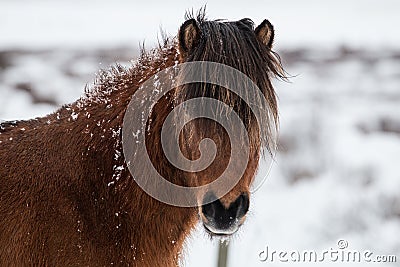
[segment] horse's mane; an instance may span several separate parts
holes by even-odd
[[[126,67],[118,63],[112,66],[108,69],[103,69],[99,70],[92,84],[85,87],[85,96],[80,100],[93,100],[96,102],[102,102],[106,101],[113,91],[120,89],[136,88],[156,71],[166,67],[166,58],[177,53],[176,46],[176,38],[171,38],[164,34],[162,34],[162,41],[159,41],[157,47],[148,51],[144,48],[144,44],[141,45],[139,57],[131,62],[130,66]],[[132,90],[130,93],[133,94]]]
[[[258,124],[259,129],[262,133],[260,139],[255,136],[249,138],[257,143],[250,144],[257,147],[261,141],[261,146],[266,148],[270,153],[274,150],[276,145],[274,138],[278,129],[278,111],[276,95],[270,80],[271,77],[276,77],[286,81],[287,74],[282,67],[280,56],[269,47],[261,43],[257,38],[255,34],[255,26],[253,20],[246,18],[238,21],[216,20],[207,20],[204,9],[202,9],[196,14],[190,12],[186,13],[186,19],[195,19],[200,30],[201,37],[192,53],[188,56],[187,61],[208,61],[215,62],[230,66],[246,75],[258,86],[265,98],[267,106],[262,105],[264,102],[253,98],[249,95],[250,98],[244,101],[248,103],[250,102],[260,108],[263,115]],[[249,127],[254,123],[254,117],[248,105],[244,104],[240,98],[229,90],[222,89],[218,86],[209,84],[189,84],[187,90],[183,88],[181,92],[181,100],[191,99],[197,97],[209,97],[217,99],[222,102],[231,105],[242,119],[245,125]],[[194,107],[197,109],[202,108],[201,105]],[[235,78],[233,78],[231,82],[235,83]],[[210,73],[205,75],[214,75]],[[203,106],[206,109],[210,107]]]
[[[195,19],[200,25],[205,23],[209,24],[210,30],[216,30],[215,26],[216,26],[218,22],[230,22],[224,19],[219,19],[212,21],[208,20],[206,14],[206,6],[202,7],[204,8],[200,8],[196,13],[192,10],[185,12],[185,20]],[[269,48],[268,54],[269,61],[269,70],[277,77],[283,80],[287,80],[287,74],[283,68],[279,54]],[[240,20],[248,29],[255,30],[255,25],[252,20],[248,18],[243,18],[245,19]],[[236,37],[235,41],[248,41],[248,39],[238,40]],[[233,24],[231,24],[231,30],[236,26]],[[228,47],[223,47],[226,49],[229,51]],[[243,28],[239,26],[239,29],[243,29]]]
[[[93,95],[93,91],[100,93],[108,90],[111,88],[121,86],[130,86],[134,85],[133,76],[147,72],[154,64],[164,58],[172,50],[178,53],[180,52],[176,49],[177,43],[177,38],[168,36],[162,29],[160,33],[161,37],[157,47],[148,51],[145,48],[144,43],[141,43],[139,56],[137,60],[131,61],[131,66],[125,67],[119,64],[115,64],[108,69],[102,69],[98,72],[92,85],[86,85],[85,92],[86,97]],[[217,29],[220,22],[230,22],[220,19],[212,21],[208,20],[206,16],[206,8],[205,6],[195,13],[193,10],[185,12],[185,20],[195,19],[199,25],[207,24],[208,32],[210,32]],[[267,54],[268,58],[268,66],[270,71],[277,77],[283,79],[287,78],[286,73],[282,67],[280,56],[275,52],[270,49]],[[250,19],[246,18],[239,21],[249,29],[254,30],[254,22]],[[220,36],[229,38],[229,29]],[[228,52],[241,52],[239,51],[231,51],[230,47],[224,47],[224,51]],[[247,42],[247,38],[241,40],[236,37],[235,41]],[[236,27],[231,23],[229,27],[231,30]],[[237,29],[242,29],[240,25]],[[250,62],[256,64],[258,62]]]
[[[261,102],[254,103],[265,110],[265,118],[258,124],[266,139],[261,140],[261,145],[270,151],[274,150],[275,143],[273,139],[278,127],[278,112],[275,92],[270,81],[271,75],[286,80],[286,74],[282,67],[279,55],[256,39],[254,32],[255,28],[254,23],[251,19],[246,18],[238,21],[210,20],[206,18],[205,8],[199,10],[196,14],[192,11],[185,14],[185,19],[195,19],[201,31],[201,37],[194,51],[188,57],[185,61],[209,61],[216,62],[230,66],[249,76],[261,90],[266,99],[268,107],[262,107]],[[98,72],[93,85],[86,86],[85,94],[77,104],[84,103],[89,100],[98,103],[110,104],[119,98],[123,101],[129,101],[130,97],[141,84],[157,72],[178,62],[179,58],[178,41],[176,37],[168,37],[165,33],[161,33],[162,38],[157,47],[148,51],[142,45],[138,59],[131,62],[131,66],[127,67],[117,64],[107,70],[103,69]],[[240,102],[235,95],[228,90],[220,90],[217,86],[200,84],[196,85],[190,84],[190,90],[181,90],[180,95],[178,90],[177,98],[183,100],[198,97],[211,97],[226,103],[232,103],[237,107],[236,111],[246,125],[250,125],[254,119],[251,114],[251,110]],[[252,99],[253,103],[258,99]]]

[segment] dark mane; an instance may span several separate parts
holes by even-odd
[[[234,68],[245,74],[260,88],[268,104],[267,108],[263,106],[259,99],[247,99],[264,110],[264,118],[259,124],[259,130],[263,132],[264,139],[259,140],[259,136],[249,139],[254,141],[253,146],[258,146],[259,144],[257,140],[261,141],[261,146],[266,147],[269,152],[274,150],[275,143],[274,138],[278,125],[278,116],[276,95],[269,78],[276,77],[282,79],[286,79],[285,71],[283,70],[280,58],[274,51],[260,42],[257,38],[254,32],[255,29],[253,20],[247,18],[237,21],[226,21],[220,20],[210,21],[205,18],[205,14],[202,9],[195,17],[193,13],[187,13],[185,18],[190,19],[195,18],[200,29],[201,36],[192,52],[188,56],[187,61],[209,61],[224,64]],[[254,122],[254,117],[249,107],[237,95],[230,91],[215,85],[198,83],[185,86],[178,90],[176,101],[181,102],[191,98],[200,97],[209,97],[217,99],[225,103],[230,103],[234,110],[242,119],[245,124],[249,129]],[[214,75],[210,73],[206,75]]]
[[[187,12],[184,18],[189,19],[195,18],[201,30],[201,37],[194,51],[188,56],[187,61],[209,61],[221,63],[232,67],[247,75],[262,91],[268,103],[268,107],[264,107],[259,103],[260,108],[265,108],[265,119],[259,123],[260,131],[264,131],[263,136],[268,139],[261,140],[261,145],[270,152],[274,150],[274,142],[273,137],[278,127],[278,116],[276,95],[269,78],[276,77],[285,80],[286,74],[282,67],[279,55],[259,41],[254,34],[254,22],[247,18],[238,21],[206,20],[205,9],[201,9],[195,16],[193,12]],[[93,85],[86,88],[86,95],[81,101],[93,100],[107,103],[111,94],[133,94],[139,84],[161,69],[169,66],[179,59],[179,53],[176,49],[177,43],[177,38],[169,38],[164,35],[162,40],[157,48],[147,51],[142,47],[140,57],[127,68],[117,65],[108,70],[100,70]],[[225,103],[232,103],[235,110],[248,127],[254,119],[249,108],[232,92],[210,85],[192,84],[189,91],[185,86],[176,95],[176,101],[197,97],[210,97],[221,100]],[[254,103],[258,99],[248,99]],[[141,77],[140,81],[136,77]]]
[[[184,17],[186,21],[187,20],[194,19],[198,21],[198,22],[202,22],[206,20],[206,6],[204,6],[201,8],[196,12],[192,9],[191,10],[187,10]]]
[[[272,50],[262,45],[255,39],[254,32],[254,23],[251,19],[247,18],[237,21],[207,20],[204,6],[195,14],[193,10],[185,13],[185,19],[196,19],[203,31],[201,41],[197,49],[187,61],[200,61],[204,60],[222,63],[236,68],[249,76],[252,80],[261,82],[267,78],[270,72],[276,77],[284,80],[287,78],[286,73],[282,67],[281,60],[278,54]],[[167,57],[180,52],[176,51],[177,37],[172,38],[161,32],[162,40],[158,42],[158,47],[147,51],[142,44],[140,54],[137,60],[133,61],[131,67],[124,67],[118,64],[110,67],[110,69],[103,69],[98,72],[92,85],[85,86],[85,96],[90,99],[96,91],[99,95],[106,94],[110,87],[115,89],[121,87],[129,87],[136,85],[134,77],[142,74],[148,72],[150,68],[162,69],[162,65],[158,66],[154,63],[162,63]],[[175,55],[174,60],[178,60],[178,55]],[[214,40],[224,40],[224,42],[219,42]],[[248,48],[247,50],[238,48]],[[230,40],[233,36],[234,40]]]

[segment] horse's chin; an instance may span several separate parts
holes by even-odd
[[[236,225],[228,228],[226,229],[220,229],[216,228],[211,225],[207,224],[203,222],[203,226],[205,230],[210,236],[215,237],[228,238],[234,234],[238,231],[240,226]]]

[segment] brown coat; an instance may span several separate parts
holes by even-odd
[[[140,189],[128,171],[122,151],[121,138],[122,121],[129,101],[142,82],[160,70],[189,59],[199,60],[202,51],[195,51],[195,45],[207,47],[207,36],[198,34],[199,29],[206,31],[219,31],[219,22],[210,22],[209,26],[203,18],[198,19],[199,28],[193,28],[187,36],[181,29],[179,41],[166,41],[164,46],[149,53],[143,53],[136,63],[129,70],[118,66],[112,70],[100,72],[99,77],[94,86],[79,100],[45,117],[27,121],[3,123],[0,129],[0,266],[150,266],[177,266],[185,239],[198,221],[197,209],[173,207],[153,199]],[[235,65],[241,54],[226,53],[233,61],[226,61],[220,54],[212,56],[216,49],[209,49],[207,57],[231,65],[243,71],[259,84],[270,104],[274,119],[277,120],[276,100],[269,78],[269,72],[279,76],[283,73],[279,61],[270,49],[272,43],[271,32],[262,28],[254,30],[250,20],[228,24],[233,29],[244,34],[246,38],[223,36],[227,48],[252,54],[251,67],[248,63]],[[149,149],[164,175],[177,183],[185,184],[182,176],[165,161],[159,144],[155,138]],[[257,168],[261,143],[256,133],[250,136],[252,146],[250,163],[240,190],[247,190]],[[164,98],[153,113],[165,117],[173,107],[173,102]],[[152,132],[159,133],[160,129],[159,120],[155,119],[151,125]],[[221,145],[225,147],[227,137],[223,135],[216,138]],[[250,122],[248,111],[242,112],[242,118]],[[233,191],[225,198],[236,198],[239,192]],[[201,130],[201,122],[198,130],[212,135],[213,132]],[[220,45],[220,40],[216,40],[214,45]],[[222,157],[227,158],[222,150]],[[254,127],[250,132],[256,132]]]

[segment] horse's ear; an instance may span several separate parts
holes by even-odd
[[[181,53],[181,54],[186,55],[194,49],[198,42],[200,38],[200,30],[195,19],[190,19],[186,21],[185,21],[180,28],[178,35],[179,41],[179,49]]]
[[[265,19],[260,25],[256,27],[255,32],[255,33],[257,37],[262,43],[270,48],[272,48],[272,46],[274,39],[274,30],[273,26],[269,21]]]

